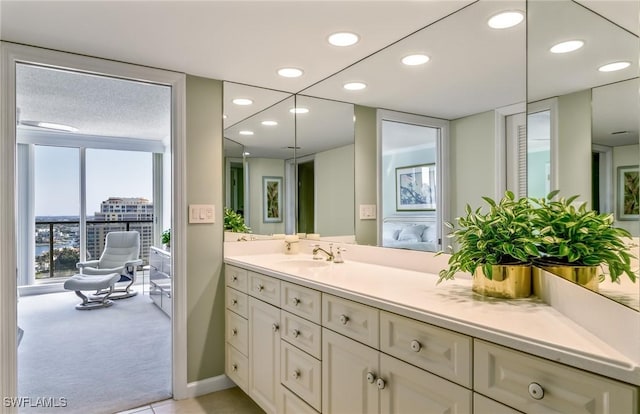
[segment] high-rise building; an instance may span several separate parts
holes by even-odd
[[[109,197],[108,199],[101,202],[100,211],[95,213],[93,221],[87,221],[87,251],[90,256],[88,259],[95,259],[99,257],[104,248],[104,241],[107,233],[113,231],[135,230],[140,233],[141,241],[141,257],[146,263],[148,255],[149,247],[153,245],[153,229],[154,211],[153,204],[147,198],[139,198]]]

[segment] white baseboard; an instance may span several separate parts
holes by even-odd
[[[210,393],[227,389],[237,385],[225,375],[223,374],[218,376],[209,378],[202,380],[188,383],[184,397],[185,398],[191,398]]]

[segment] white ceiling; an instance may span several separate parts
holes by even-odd
[[[489,30],[485,24],[488,17],[497,9],[512,8],[525,9],[524,0],[503,1],[483,0],[477,3],[459,0],[405,1],[118,1],[19,1],[1,0],[0,5],[0,37],[4,40],[163,68],[238,83],[232,88],[242,96],[254,96],[255,103],[250,109],[228,105],[227,99],[234,97],[225,85],[225,127],[234,125],[249,114],[266,109],[286,98],[290,93],[304,90],[309,95],[450,119],[525,100],[525,25],[502,31]],[[622,54],[634,49],[633,62],[637,62],[638,39],[571,2],[535,0],[529,3],[529,36],[540,37],[541,51],[535,60],[529,59],[529,95],[538,98],[564,93],[631,78],[637,76],[637,64],[627,71],[615,73],[603,82],[593,84],[593,74],[577,76],[589,65],[581,57],[618,51]],[[583,4],[637,34],[640,1],[582,0]],[[567,54],[559,66],[552,62],[543,44],[584,29],[597,27],[597,35],[589,38],[583,54]],[[107,111],[101,119],[114,119],[123,129],[128,117],[110,117],[126,104],[115,99],[113,95],[87,101],[67,122],[83,126],[100,111]],[[28,114],[26,106],[20,117],[56,122],[62,109],[72,104],[63,100],[38,106],[41,113]],[[327,35],[340,29],[360,33],[361,40],[357,45],[337,49],[326,42]],[[83,93],[73,82],[65,90],[48,82],[43,87],[27,90],[35,96],[51,93],[58,99]],[[407,51],[425,52],[433,58],[426,66],[408,70],[396,62]],[[283,79],[275,72],[281,66],[297,66],[305,71],[299,79]],[[141,137],[151,136],[150,125],[161,125],[155,121],[144,122],[151,112],[135,117],[133,108],[129,113],[138,127],[146,128]],[[364,92],[346,92],[340,87],[345,80],[363,80],[370,86]],[[575,13],[570,16],[558,12],[538,16],[535,7],[556,4],[560,8],[571,8]],[[437,20],[467,6],[464,10],[442,20]],[[409,38],[404,37],[433,23]],[[566,70],[567,78],[555,69]],[[254,85],[273,90],[253,88],[246,85]],[[537,52],[530,41],[530,53]]]

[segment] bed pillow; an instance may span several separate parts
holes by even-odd
[[[425,225],[411,225],[403,228],[398,236],[398,241],[417,242],[422,242],[422,234],[426,227]]]
[[[421,238],[423,242],[429,242],[434,243],[436,238],[436,230],[435,226],[431,225],[433,226],[427,226],[424,230],[422,234]]]

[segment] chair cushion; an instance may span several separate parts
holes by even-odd
[[[68,279],[64,283],[64,288],[68,290],[72,290],[76,291],[81,290],[98,290],[108,288],[118,281],[120,278],[120,273],[112,273],[105,275],[91,275],[77,274]]]

